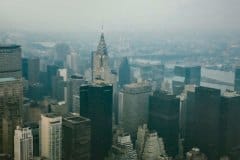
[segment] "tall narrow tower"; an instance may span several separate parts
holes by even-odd
[[[105,42],[104,35],[105,34],[101,33],[99,44],[98,43],[97,49],[92,55],[92,79],[94,83],[96,79],[100,79],[105,81],[108,82],[110,81],[110,74],[109,63],[108,65],[109,58],[107,50],[107,47]]]

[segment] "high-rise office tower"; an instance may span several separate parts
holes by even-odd
[[[184,85],[190,84],[194,84],[198,86],[200,86],[201,76],[201,66],[175,66],[174,71],[175,76],[174,76],[172,84],[173,93],[178,95],[179,94],[183,91],[184,87]]]
[[[22,58],[22,77],[26,79],[27,81],[28,79],[28,58]]]
[[[67,83],[67,99],[68,111],[71,112],[76,113],[80,113],[80,99],[79,90],[81,85],[86,83],[86,80],[81,76],[76,75],[72,75],[69,79]]]
[[[80,87],[80,104],[81,108],[80,111],[80,115],[89,118],[91,121],[91,159],[93,160],[97,159],[99,160],[103,160],[106,155],[107,157],[107,154],[111,147],[112,143],[112,91],[113,93],[112,85],[106,84],[104,82],[97,84],[97,83],[89,85],[85,85]]]
[[[75,74],[78,73],[79,75],[80,71],[80,67],[81,68],[79,63],[80,59],[80,54],[74,52],[67,55],[67,60],[66,65],[68,69],[70,72],[71,73]]]
[[[221,156],[225,155],[229,155],[232,159],[238,159],[239,156],[240,158],[240,151],[237,149],[240,143],[240,128],[239,124],[240,118],[239,114],[240,112],[240,95],[235,93],[236,92],[225,91],[221,98],[221,103],[220,122],[220,131],[219,131],[221,142],[220,140],[220,145],[221,149],[220,151]]]
[[[1,45],[0,48],[0,78],[11,77],[17,78],[21,78],[22,76],[21,67],[22,69],[21,56],[21,47],[18,45]]]
[[[53,88],[53,78],[57,76],[57,72],[59,68],[58,66],[54,65],[47,65],[47,87],[49,95],[51,95]]]
[[[23,58],[22,61],[22,75],[27,81],[28,79],[28,81],[30,85],[32,84],[39,83],[39,79],[40,67],[40,59],[38,58]]]
[[[130,134],[134,141],[136,139],[136,135],[138,127],[138,126],[148,122],[148,113],[149,97],[152,93],[152,89],[150,85],[147,83],[133,83],[131,84],[125,85],[119,94],[119,107],[118,105],[119,112],[118,110],[119,116],[119,120],[120,124],[125,131]]]
[[[14,140],[14,160],[33,160],[33,139],[32,132],[30,128],[22,128],[19,126],[18,125],[15,131]]]
[[[60,63],[58,64],[62,63],[63,67],[66,60],[66,57],[69,53],[70,55],[71,50],[68,44],[64,43],[57,43],[55,46],[55,53],[54,57],[55,63]]]
[[[173,95],[163,92],[159,91],[155,91],[153,95],[149,97],[149,120],[148,124],[150,129],[153,130],[157,131],[158,135],[163,138],[163,140],[165,143],[166,151],[168,155],[174,157],[177,155],[178,151],[178,147],[179,127],[179,117],[180,103],[180,99],[175,96],[177,95]]]
[[[62,84],[64,84],[60,87],[63,87],[63,101],[65,101],[66,103],[67,99],[67,89],[66,85],[67,77],[67,69],[65,68],[61,68],[63,69],[58,69],[57,76],[58,77],[62,77],[63,81]]]
[[[52,98],[56,99],[58,101],[62,101],[66,102],[67,100],[67,89],[66,85],[67,75],[67,70],[64,68],[61,69],[58,69],[56,75],[54,76],[52,76],[52,95],[51,93],[52,97]]]
[[[217,159],[219,155],[219,130],[220,108],[220,104],[221,100],[220,91],[221,90],[204,87],[195,87],[195,91],[192,95],[187,98],[186,117],[186,131],[184,141],[185,139],[184,145],[185,143],[185,149],[188,150],[195,146],[199,147],[206,154],[209,159]]]
[[[128,60],[127,56],[126,58],[125,56],[122,60],[122,61],[119,67],[118,78],[118,82],[121,87],[126,84],[129,84],[131,81],[131,75],[130,66]]]
[[[137,137],[136,144],[136,148],[138,156],[138,159],[145,160],[153,160],[157,159],[164,160],[168,160],[167,157],[165,150],[164,143],[162,139],[157,134],[157,132],[150,132],[148,129],[146,124],[145,124],[138,127]]]
[[[140,69],[141,79],[145,81],[151,81],[151,82],[153,86],[153,87],[158,89],[160,88],[162,83],[164,79],[164,65],[162,64],[143,64],[139,66]]]
[[[17,125],[21,125],[22,119],[22,109],[23,101],[22,103],[23,94],[23,90],[21,80],[13,78],[0,78],[0,153],[2,153],[9,154],[13,156],[14,150],[13,145],[14,147],[14,141],[13,139],[14,135],[14,131]]]
[[[235,68],[235,79],[234,83],[235,87],[234,87],[236,92],[240,93],[240,66],[239,66]]]
[[[112,80],[112,76],[111,71],[109,67],[109,58],[107,50],[107,47],[105,42],[104,35],[102,32],[101,35],[99,43],[97,47],[97,50],[92,53],[92,81],[94,82],[99,79],[103,80],[108,83],[110,83]]]
[[[32,132],[33,142],[33,155],[34,157],[38,157],[40,155],[39,152],[40,143],[38,142],[40,142],[39,127],[39,121],[37,122],[32,122],[26,123],[24,124],[24,128],[30,128],[31,132]]]
[[[57,115],[53,113],[46,113],[48,114],[43,114],[41,115],[40,128],[40,148],[41,156],[53,160],[62,160],[62,117]]]
[[[62,141],[63,149],[63,159],[70,160],[90,160],[91,152],[90,153],[91,143],[91,120],[84,117],[79,116],[72,114],[70,114],[63,117],[63,137]]]

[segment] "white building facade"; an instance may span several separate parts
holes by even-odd
[[[33,137],[32,132],[30,128],[22,128],[19,126],[17,126],[16,130],[15,128],[14,143],[14,160],[33,160]]]
[[[53,113],[49,113],[47,114],[43,114],[41,115],[40,130],[40,150],[41,156],[52,160],[61,160],[62,158],[62,150],[61,152],[62,144],[62,117],[57,115]]]

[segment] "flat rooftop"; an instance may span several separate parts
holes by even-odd
[[[231,91],[226,91],[223,93],[223,97],[231,98],[234,97],[240,97],[240,95],[235,92]]]
[[[0,83],[5,82],[17,81],[15,80],[17,79],[12,77],[9,77],[5,78],[0,78]]]
[[[133,83],[125,85],[124,86],[122,92],[135,94],[138,93],[142,93],[151,92],[152,90],[152,86],[150,84],[146,83],[142,82],[144,83]]]
[[[3,49],[16,49],[22,47],[20,45],[12,44],[8,44],[4,45],[0,45],[0,50]]]
[[[53,118],[59,117],[61,116],[55,113],[46,113],[42,115],[46,116],[44,117]]]
[[[68,121],[75,124],[87,121],[91,121],[90,120],[84,117],[79,116],[76,116],[72,117],[64,118],[64,120]]]

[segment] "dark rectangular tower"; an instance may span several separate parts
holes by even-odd
[[[240,145],[240,124],[239,126],[240,119],[240,115],[239,117],[240,111],[240,95],[239,95],[234,92],[224,92],[223,96],[221,98],[221,105],[220,132],[219,130],[221,142],[220,143],[221,151],[221,155],[230,155],[232,160],[233,159],[238,159],[240,156],[240,150],[238,149]]]
[[[80,115],[89,118],[91,121],[91,159],[94,160],[98,159],[99,160],[103,160],[106,156],[108,152],[111,147],[112,141],[112,94],[113,90],[112,85],[101,83],[99,84],[94,84],[82,86],[80,88]]]
[[[201,149],[206,154],[209,159],[217,159],[219,155],[219,129],[220,109],[220,105],[221,99],[220,90],[211,88],[203,87],[195,87],[195,93],[187,98],[186,119],[186,127],[185,148],[188,150],[193,147],[197,147]]]
[[[240,93],[240,66],[238,66],[237,68],[236,66],[235,73],[235,82],[234,83],[235,87],[235,91],[239,93]]]
[[[179,124],[179,118],[180,100],[174,95],[158,91],[153,94],[153,96],[150,96],[149,101],[149,128],[152,130],[156,130],[159,136],[162,137],[165,144],[165,148],[168,155],[175,156],[177,155],[178,151],[178,144]]]
[[[63,158],[67,160],[90,160],[90,155],[91,155],[90,151],[91,145],[91,123],[90,119],[72,114],[70,114],[63,117],[63,123],[62,121],[63,129],[63,137],[62,141],[63,149]]]

